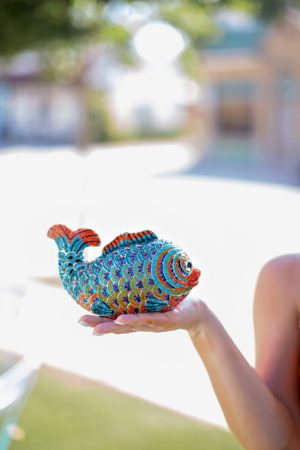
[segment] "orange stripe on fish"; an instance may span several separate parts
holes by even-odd
[[[118,248],[123,245],[128,245],[141,244],[145,242],[149,242],[158,238],[157,237],[153,232],[149,230],[139,232],[135,233],[124,233],[119,235],[111,242],[104,247],[102,252],[103,254],[104,255],[113,250]]]

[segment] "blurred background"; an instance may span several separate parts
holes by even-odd
[[[299,157],[297,153],[299,137],[298,125],[299,111],[298,86],[298,20],[297,1],[258,2],[254,0],[232,1],[209,0],[148,2],[134,1],[23,1],[3,2],[1,17],[0,116],[0,138],[2,147],[25,143],[37,146],[69,144],[82,149],[93,143],[112,142],[192,136],[198,152],[236,152],[236,156],[276,161],[297,171]]]
[[[24,449],[127,449],[177,448],[230,449],[241,448],[229,432],[203,366],[184,333],[91,337],[90,330],[80,329],[76,322],[84,311],[67,297],[58,280],[56,247],[46,237],[47,229],[56,222],[73,228],[88,226],[98,232],[104,246],[121,232],[152,229],[161,237],[177,242],[202,270],[202,279],[192,295],[204,298],[217,314],[250,363],[254,363],[254,343],[252,319],[252,301],[256,278],[262,265],[273,256],[298,251],[300,160],[300,3],[296,0],[164,0],[160,1],[36,0],[2,0],[0,14],[0,201],[1,212],[0,315],[0,358],[3,375],[0,379],[1,450],[9,447]],[[97,257],[100,249],[88,249],[87,258]]]

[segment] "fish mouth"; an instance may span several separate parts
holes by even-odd
[[[201,272],[199,269],[195,268],[193,268],[190,274],[187,278],[187,284],[189,287],[193,287],[197,285],[199,281],[199,278],[201,274]]]

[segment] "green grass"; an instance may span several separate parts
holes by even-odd
[[[155,406],[87,380],[67,375],[59,376],[48,369],[43,369],[21,417],[19,425],[25,432],[25,439],[13,442],[10,450],[144,450],[234,450],[242,448],[231,434]]]

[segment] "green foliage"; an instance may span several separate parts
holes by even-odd
[[[174,128],[172,129],[160,130],[149,126],[150,127],[144,127],[140,129],[138,129],[132,133],[132,139],[135,140],[152,140],[150,141],[159,140],[166,140],[175,139],[183,136],[184,135],[184,131],[183,127]]]
[[[123,27],[111,24],[103,12],[108,0],[1,0],[0,17],[0,55],[12,55],[25,49],[39,48],[52,41],[68,43],[85,38],[96,38],[100,41],[113,41],[118,45],[123,45],[128,38],[128,34]],[[145,3],[153,5],[153,17],[160,18],[169,22],[184,32],[195,45],[200,44],[215,31],[212,22],[212,13],[221,7],[228,7],[242,10],[253,13],[267,19],[273,18],[284,12],[287,5],[299,6],[299,0],[292,2],[285,0],[221,0],[217,1],[207,0],[158,0]],[[140,4],[141,2],[131,1],[130,4]]]
[[[231,9],[235,10],[239,10],[252,15],[259,17],[260,15],[260,8],[261,2],[260,2],[256,0],[221,0],[222,6],[222,7]]]
[[[249,12],[265,20],[276,20],[280,15],[284,14],[285,10],[290,7],[300,8],[300,0],[264,0],[260,1],[256,0],[221,0],[221,4],[224,6],[235,9],[240,9],[244,11]]]
[[[86,99],[88,119],[87,121],[88,125],[88,134],[90,142],[95,142],[93,143],[101,142],[118,141],[121,137],[118,129],[115,125],[112,119],[107,103],[106,98],[104,93],[100,91],[89,90],[86,95]]]
[[[134,449],[149,450],[180,450],[184,449],[193,450],[242,450],[240,446],[231,434],[211,426],[206,425],[112,390],[98,386],[94,383],[68,375],[63,382],[42,373],[26,406],[19,425],[25,431],[25,439],[13,443],[11,450],[27,450],[31,449],[48,450],[80,450],[84,449],[93,450],[130,450]]]
[[[1,0],[0,17],[0,56],[10,56],[25,50],[46,48],[50,46],[52,50],[58,47],[74,46],[79,41],[86,44],[93,42],[114,42],[118,45],[125,45],[128,40],[129,33],[123,27],[112,24],[107,21],[103,12],[107,0],[102,1],[96,0]]]
[[[165,20],[184,32],[193,45],[198,46],[207,41],[208,37],[214,33],[215,29],[213,22],[213,18],[210,12],[212,11],[209,5],[205,5],[192,1],[183,0],[181,1],[162,1],[160,4],[160,15],[163,20]]]
[[[191,78],[197,81],[201,81],[200,59],[198,51],[196,50],[194,46],[188,46],[182,53],[180,56],[181,65],[185,74],[186,74]]]
[[[259,14],[263,19],[270,20],[275,19],[284,13],[285,9],[289,6],[294,6],[299,8],[300,4],[299,0],[290,1],[286,0],[262,0],[259,5],[258,10]]]
[[[124,26],[114,24],[110,21],[105,12],[106,5],[111,2],[118,3],[114,0],[54,0],[1,0],[0,17],[0,56],[10,56],[27,49],[44,49],[49,54],[70,46],[74,49],[76,42],[84,46],[99,42],[114,43],[118,55],[123,62],[133,64],[133,60],[130,54],[130,35],[133,30],[128,31]],[[146,3],[152,7],[152,18],[165,20],[173,25],[183,32],[192,47],[201,47],[216,31],[212,19],[213,13],[221,7],[241,9],[266,19],[272,19],[283,13],[288,3],[299,7],[300,1],[289,2],[284,0],[161,0],[153,0]],[[127,3],[137,7],[144,2],[133,0]],[[127,1],[119,2],[126,6]],[[54,59],[61,58],[54,54]]]
[[[71,10],[72,4],[70,0],[1,0],[0,17],[0,54],[6,56],[37,46],[41,45],[54,39],[70,39],[81,36],[87,30],[76,27],[73,23],[71,15]]]

